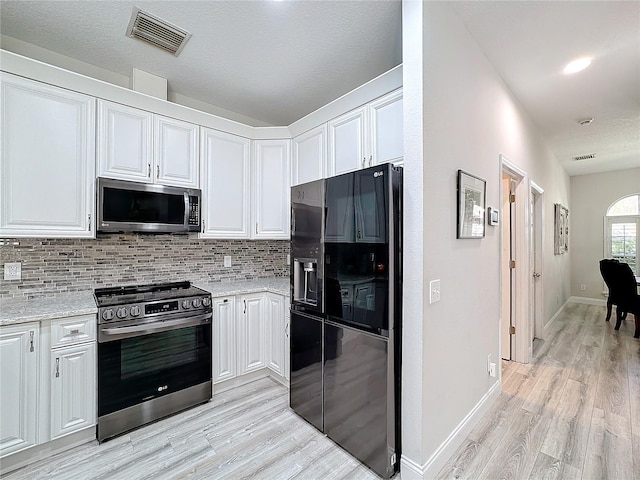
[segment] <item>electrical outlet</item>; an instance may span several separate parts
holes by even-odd
[[[586,284],[581,284],[580,286],[580,290],[582,291],[586,291]]]
[[[429,286],[429,303],[431,304],[440,301],[441,288],[440,283],[440,279],[438,279],[430,281]]]
[[[231,256],[224,256],[224,267],[231,267],[232,265],[232,263]]]
[[[4,280],[21,280],[21,265],[20,261],[15,263],[4,263]]]
[[[489,371],[489,375],[492,377],[496,377],[496,363],[491,363],[490,366]]]

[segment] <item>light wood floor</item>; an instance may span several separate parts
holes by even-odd
[[[605,323],[605,307],[571,304],[553,325],[553,330],[548,339],[535,347],[535,359],[527,365],[503,361],[503,392],[489,413],[470,435],[439,474],[438,479],[527,479],[640,480],[640,340],[633,338],[634,326],[633,317],[627,319],[617,333],[613,328],[615,323]]]
[[[633,338],[633,321],[627,318],[619,332],[614,332],[612,324],[604,323],[605,307],[570,305],[556,322],[548,339],[535,345],[535,359],[530,365],[503,362],[503,392],[497,402],[440,473],[438,479],[581,479],[640,480],[640,340]],[[93,442],[4,476],[8,480],[26,479],[81,480],[95,479],[118,480],[195,478],[200,479],[283,479],[314,480],[337,479],[372,480],[379,478],[289,410],[287,389],[269,379],[262,380],[216,395],[212,402],[140,429],[100,445]]]

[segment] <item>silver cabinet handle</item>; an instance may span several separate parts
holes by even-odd
[[[285,334],[288,338],[289,335],[289,331],[288,333],[289,328],[289,324],[286,324],[285,327]]]
[[[256,222],[255,227],[255,233],[258,234],[258,222]]]
[[[362,164],[362,168],[363,168],[365,167],[366,157],[363,157]]]
[[[228,301],[228,299],[224,299],[223,302],[223,303],[227,303]]]
[[[246,300],[243,300],[244,305],[244,309],[243,313],[246,314]]]
[[[150,179],[151,175],[151,165],[152,164],[148,163],[148,176]]]
[[[160,174],[160,168],[158,164],[157,169],[157,178],[159,178]]]
[[[371,167],[372,165],[372,154],[369,159],[369,161],[368,166]]]
[[[91,224],[91,214],[88,214],[88,230],[90,233],[92,229]]]
[[[34,352],[34,331],[30,331],[30,352]]]
[[[57,379],[60,375],[59,368],[59,358],[60,357],[56,358],[56,369],[55,376]]]

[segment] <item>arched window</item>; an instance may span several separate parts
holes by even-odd
[[[605,257],[610,258],[615,258],[630,265],[636,276],[640,276],[640,268],[637,253],[637,248],[640,238],[640,194],[635,194],[621,198],[615,202],[608,208],[605,219]]]

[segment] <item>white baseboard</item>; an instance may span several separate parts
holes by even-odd
[[[548,334],[549,331],[554,322],[557,320],[564,310],[569,303],[570,299],[566,299],[568,300],[562,305],[545,325],[543,329],[543,339],[547,339],[549,335]]]
[[[573,296],[569,298],[569,302],[573,303],[593,305],[602,306],[606,306],[606,301],[603,299],[598,299],[583,297],[579,297]]]
[[[501,381],[497,381],[467,415],[427,461],[423,466],[402,454],[400,468],[402,480],[423,480],[435,478],[476,425],[478,424],[499,396],[501,392]]]

